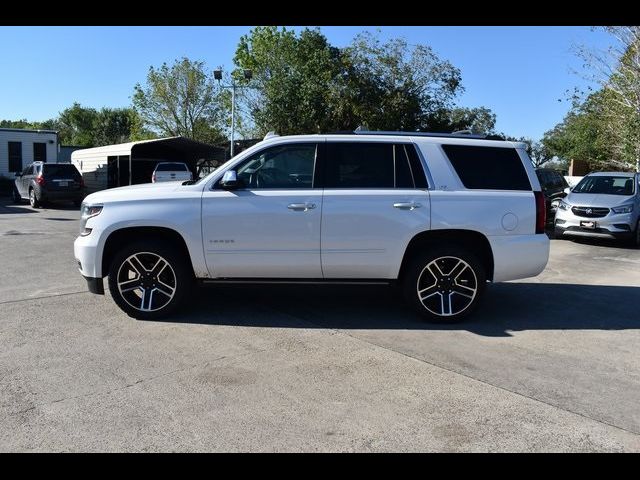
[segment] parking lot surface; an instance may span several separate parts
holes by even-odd
[[[77,233],[79,212],[72,207],[33,209],[26,205],[14,206],[2,197],[0,209],[0,451],[640,451],[640,251],[610,243],[552,241],[549,267],[536,278],[490,286],[478,311],[468,322],[449,326],[424,323],[399,301],[396,290],[386,287],[281,286],[223,286],[200,288],[189,307],[175,317],[159,322],[137,321],[124,315],[108,297],[89,294],[73,259],[72,244]]]

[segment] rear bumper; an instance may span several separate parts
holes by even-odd
[[[104,295],[104,286],[102,278],[84,277],[87,282],[88,291],[94,294]]]
[[[40,189],[39,196],[40,200],[63,201],[81,201],[85,196],[83,190],[77,191],[53,191],[42,189]]]
[[[532,234],[528,235],[514,235],[492,236],[488,237],[494,256],[494,270],[493,281],[498,282],[533,277],[541,273],[546,266],[549,256],[550,241],[546,234]]]

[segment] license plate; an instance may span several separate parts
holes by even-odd
[[[581,228],[590,229],[595,229],[596,227],[596,222],[592,221],[581,221],[580,224]]]
[[[64,187],[68,186],[68,181],[60,181],[59,184],[60,187]]]

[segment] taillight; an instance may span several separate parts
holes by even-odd
[[[538,191],[534,191],[535,200],[536,206],[536,234],[545,233],[546,217],[546,211],[545,200],[542,192]]]
[[[38,185],[43,186],[45,184],[45,180],[42,174],[38,176],[37,176],[35,180]]]

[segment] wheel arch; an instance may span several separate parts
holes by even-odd
[[[415,235],[408,244],[405,250],[398,276],[399,281],[402,279],[412,258],[419,253],[426,249],[438,246],[455,246],[466,249],[475,254],[485,269],[487,280],[493,281],[494,271],[494,258],[492,249],[488,238],[483,234],[477,231],[461,229],[441,229],[421,232]]]
[[[111,263],[115,255],[119,249],[128,244],[138,241],[147,239],[159,240],[168,243],[178,250],[183,257],[191,273],[195,276],[192,260],[185,240],[181,234],[175,230],[165,227],[142,226],[120,228],[110,233],[105,242],[103,249],[101,263],[103,277],[108,275]]]

